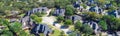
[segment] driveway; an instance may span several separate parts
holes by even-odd
[[[53,16],[49,16],[51,17],[42,17],[43,21],[42,19],[42,23],[45,23],[53,25],[54,21],[56,21],[56,18]]]
[[[51,10],[50,8],[47,12],[46,16],[42,17],[43,21],[42,19],[42,23],[45,23],[49,25],[53,25],[56,20],[57,20],[55,16],[48,16]],[[60,29],[58,30],[64,31],[65,35],[69,30],[68,28],[64,28],[66,29],[61,28],[62,25],[58,23],[56,23],[54,27],[55,28]]]

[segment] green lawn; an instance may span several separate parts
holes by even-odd
[[[53,36],[59,36],[60,35],[60,31],[56,29],[55,29],[53,34],[50,35]]]

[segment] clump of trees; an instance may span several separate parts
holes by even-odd
[[[83,13],[84,17],[83,17],[85,20],[91,20],[91,21],[95,21],[98,22],[98,23],[101,27],[103,31],[105,31],[109,29],[109,30],[118,31],[119,30],[120,23],[119,23],[120,22],[120,19],[115,17],[115,16],[112,15],[101,15],[94,12],[87,12],[87,13]],[[99,22],[98,21],[99,21]]]
[[[98,14],[95,12],[83,12],[84,19],[87,20],[91,20],[96,21],[102,18],[102,15]]]
[[[113,16],[110,16],[106,15],[104,16],[103,16],[102,20],[105,20],[106,24],[107,22],[108,29],[114,31],[118,31],[120,26],[120,19]]]
[[[85,24],[82,26],[81,32],[85,34],[92,34],[93,33],[93,29],[92,28],[91,29],[89,25]]]
[[[64,25],[67,26],[72,24],[72,20],[68,20],[70,19],[66,20],[65,19]]]
[[[65,9],[66,10],[65,14],[66,16],[70,16],[74,14],[75,10],[73,6],[71,5],[67,5]]]
[[[93,29],[89,26],[91,25],[85,24],[83,24],[79,21],[78,21],[73,25],[75,25],[75,29],[79,31],[79,33],[88,34],[89,34],[89,35],[93,33]]]
[[[64,17],[62,16],[58,16],[57,18],[58,22],[62,22],[64,19]]]
[[[74,24],[76,29],[80,31],[82,27],[83,24],[79,21],[78,21]]]
[[[59,36],[65,36],[67,35],[63,32],[65,31],[61,31]]]
[[[105,31],[107,30],[107,23],[103,20],[98,23],[104,32]]]
[[[5,26],[5,28],[1,30],[0,29],[1,33],[0,31],[1,35],[2,36],[24,36],[22,35],[26,36],[24,35],[28,36],[32,35],[32,36],[34,35],[26,33],[23,29],[22,31],[22,24],[18,22],[11,23],[7,21],[9,20],[1,19],[0,20],[0,24],[3,26]]]

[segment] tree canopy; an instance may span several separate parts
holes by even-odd
[[[66,25],[67,26],[72,24],[72,20],[68,20],[70,19],[66,20],[65,19],[64,25]]]
[[[107,25],[106,21],[102,21],[104,20],[101,21],[98,23],[101,27],[103,30],[107,30]]]
[[[80,21],[78,21],[74,24],[76,29],[81,30],[82,24]]]
[[[61,22],[62,21],[64,20],[64,17],[62,16],[58,16],[57,20]]]
[[[66,10],[65,15],[69,16],[73,15],[73,14],[75,10],[73,6],[71,5],[67,5],[65,9]]]
[[[80,32],[87,34],[92,34],[93,33],[93,29],[92,28],[91,29],[89,25],[85,24],[82,26],[82,31]]]

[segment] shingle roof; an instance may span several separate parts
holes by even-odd
[[[77,20],[81,20],[81,17],[77,15],[73,15],[75,16],[72,16],[72,20],[76,21]]]
[[[98,13],[102,13],[103,9],[97,6],[95,7],[91,7],[89,10],[89,11]]]
[[[45,36],[49,34],[50,33],[52,33],[52,30],[47,26],[49,25],[43,24],[36,24],[31,31],[32,34],[35,34],[44,33]]]
[[[78,2],[76,2],[73,4],[75,8],[80,7],[80,3]]]
[[[56,9],[54,13],[54,15],[59,16],[64,16],[65,12],[65,9]]]
[[[110,12],[108,12],[108,15],[112,15],[116,17],[118,16],[118,11],[114,10]]]

